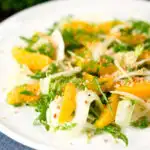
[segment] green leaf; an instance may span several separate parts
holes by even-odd
[[[19,93],[25,95],[30,96],[34,96],[34,93],[30,91],[26,90],[24,90]]]
[[[149,125],[148,117],[146,116],[144,116],[135,121],[130,124],[134,127],[143,129],[148,127]]]
[[[100,84],[98,79],[96,78],[98,77],[94,77],[93,80],[94,85],[95,83],[95,87],[97,87],[97,89],[102,95],[103,99],[104,99],[106,104],[108,104],[108,100],[105,94],[102,90],[101,88],[101,84]]]
[[[47,75],[53,74],[58,72],[59,68],[55,63],[51,63],[48,67],[48,71],[47,69],[46,74]]]
[[[106,67],[113,63],[114,63],[114,59],[110,56],[108,55],[104,55],[100,58],[105,60],[105,62],[101,64],[105,67]]]
[[[35,109],[38,113],[39,111],[39,116],[35,119],[34,124],[43,124],[48,131],[49,127],[49,126],[46,121],[46,112],[49,106],[50,102],[54,99],[55,95],[55,94],[51,92],[52,93],[50,93],[47,95],[41,95],[39,100],[38,100],[35,105]]]
[[[31,77],[33,79],[40,80],[38,79],[45,78],[46,77],[46,73],[45,72],[37,71],[35,74],[31,75],[28,76]]]
[[[70,130],[76,126],[78,124],[74,123],[68,123],[70,124],[66,123],[65,124],[55,127],[55,131],[60,130]]]
[[[124,43],[113,42],[110,46],[112,49],[113,47],[114,52],[124,52],[133,51],[134,49],[132,46]]]
[[[149,22],[142,21],[138,20],[133,20],[129,21],[132,23],[132,30],[136,31],[138,33],[142,33],[149,34],[150,30],[150,26]]]
[[[97,135],[98,134],[102,134],[103,132],[110,133],[114,138],[121,139],[126,145],[127,147],[128,143],[128,139],[121,131],[121,130],[120,126],[119,126],[115,124],[111,124],[107,126],[106,126],[103,128],[102,129],[98,128],[95,130],[95,134]]]
[[[143,45],[139,45],[135,47],[135,56],[138,57],[141,55],[144,49],[144,46]]]

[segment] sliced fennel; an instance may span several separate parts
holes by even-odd
[[[121,126],[121,127],[125,127],[129,125],[130,125],[131,120],[135,105],[136,104],[133,104],[131,100],[127,99],[125,100],[121,100],[118,104],[118,106],[116,114],[115,123]]]
[[[146,58],[148,59],[144,59],[142,60],[137,62],[136,65],[137,66],[143,65],[145,63],[150,62],[150,58]]]
[[[56,46],[56,60],[59,61],[63,60],[65,57],[65,46],[61,32],[59,30],[55,30],[52,34],[51,37]]]
[[[128,74],[121,66],[117,60],[115,60],[114,63],[121,73],[129,79],[132,80],[128,75]]]
[[[125,74],[121,75],[117,77],[116,78],[115,80],[117,81],[121,79],[135,76],[150,76],[150,71],[146,70],[136,70],[138,71],[129,72]]]
[[[81,133],[84,129],[85,125],[86,127],[87,121],[87,120],[89,112],[90,106],[93,101],[96,101],[99,105],[100,109],[103,110],[103,104],[102,104],[98,95],[92,91],[88,90],[84,91],[82,91],[78,92],[76,99],[76,105],[75,116],[73,120],[72,121],[72,122],[77,124],[75,128],[73,128],[71,132],[72,132],[73,135],[77,135],[81,134]]]
[[[61,107],[62,101],[62,97],[58,97],[56,98],[49,104],[49,108],[47,110],[46,115],[47,123],[50,125],[51,129],[52,129],[57,126],[58,126],[58,118],[60,111],[60,109],[57,109]]]

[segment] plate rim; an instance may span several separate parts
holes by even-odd
[[[55,150],[57,149],[53,146],[49,146],[49,144],[47,148],[47,146],[43,144],[39,144],[30,140],[29,141],[26,137],[22,136],[21,135],[16,133],[12,130],[7,127],[3,124],[2,124],[0,120],[0,131],[4,134],[17,142],[26,146],[40,150],[47,150],[52,149],[50,150]],[[5,19],[1,22],[0,23],[0,28],[4,28],[6,23],[8,23],[15,18],[19,17],[20,15],[25,14],[25,13],[34,9],[38,9],[39,7],[43,7],[47,5],[52,5],[52,4],[56,5],[60,3],[69,3],[67,4],[77,3],[81,2],[80,0],[57,0],[55,1],[49,1],[41,3],[31,7],[25,9],[14,14],[6,19]],[[146,4],[150,5],[150,2],[146,1],[140,1],[142,0],[137,1],[133,0],[127,0],[122,2],[124,3],[125,4],[130,4],[134,3],[135,5],[137,2],[138,6],[140,4],[144,5]],[[98,1],[100,0],[93,0],[96,1],[99,3],[103,3],[101,2],[108,3],[113,3],[113,2],[108,0],[104,0]],[[86,2],[87,3],[91,1],[89,0],[82,0],[82,2],[82,3]],[[115,1],[119,1],[117,2],[122,3],[121,1],[117,0],[113,0]]]

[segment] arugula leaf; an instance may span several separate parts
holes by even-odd
[[[121,139],[124,143],[125,141],[126,147],[128,144],[128,139],[121,131],[121,130],[120,126],[119,126],[115,124],[111,124],[107,126],[105,126],[105,127],[101,129],[102,128],[97,128],[95,131],[95,135],[100,134],[104,132],[110,133],[114,138]]]
[[[26,90],[24,90],[19,93],[21,94],[30,96],[34,96],[34,93],[33,92]]]
[[[130,124],[134,127],[143,129],[148,127],[149,125],[148,117],[146,116],[144,116],[135,121]]]

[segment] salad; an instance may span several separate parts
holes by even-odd
[[[46,129],[51,132],[55,132],[62,130],[71,133],[72,136],[78,136],[85,133],[90,138],[98,134],[109,133],[115,138],[120,139],[128,146],[128,137],[123,133],[123,129],[130,127],[143,129],[148,127],[150,122],[149,117],[150,103],[150,23],[143,21],[134,19],[123,21],[114,19],[109,21],[97,23],[80,20],[70,16],[57,22],[46,32],[35,32],[31,38],[19,37],[24,41],[25,45],[15,46],[12,50],[12,55],[18,68],[13,78],[13,83],[7,95],[7,100],[8,104],[18,107],[33,107],[37,113],[37,117],[34,121],[34,125],[44,125]]]

